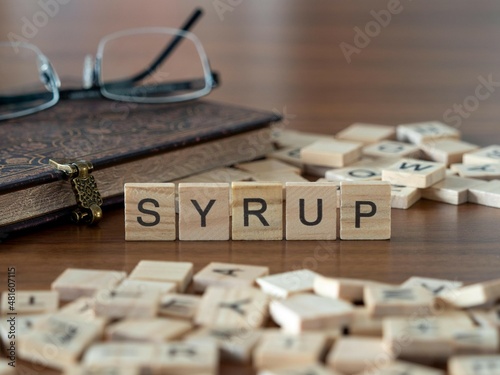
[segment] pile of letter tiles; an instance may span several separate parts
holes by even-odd
[[[500,319],[500,280],[464,286],[459,281],[412,277],[400,285],[357,279],[325,277],[311,270],[304,269],[269,275],[268,267],[226,263],[210,263],[194,274],[192,263],[141,260],[130,273],[114,270],[67,269],[52,282],[51,290],[18,290],[13,299],[8,292],[2,293],[1,306],[0,336],[3,348],[0,363],[0,375],[31,373],[54,373],[54,369],[66,375],[217,374],[241,373],[265,375],[326,375],[330,374],[425,375],[495,375],[500,373],[499,335]]]

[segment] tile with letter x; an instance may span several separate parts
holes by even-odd
[[[184,292],[191,280],[193,272],[193,264],[189,262],[154,261],[146,260],[141,260],[132,271],[129,276],[130,279],[155,281],[172,282],[176,284],[176,292]]]
[[[3,291],[0,306],[0,313],[3,314],[11,313],[22,314],[38,314],[54,312],[58,309],[59,301],[59,293],[56,291],[41,291],[16,291],[14,295],[4,292]]]
[[[175,184],[171,183],[125,183],[124,188],[125,212],[125,239],[128,241],[168,241],[176,239],[175,191]]]
[[[408,315],[416,312],[423,315],[429,315],[433,302],[434,296],[421,286],[409,287],[391,287],[367,286],[364,290],[364,301],[365,305],[373,317],[380,317],[398,315]]]
[[[281,183],[271,182],[232,182],[232,240],[281,240],[283,237],[283,216],[282,211],[283,191],[283,187]]]
[[[238,328],[257,328],[263,326],[267,319],[268,311],[269,297],[261,291],[255,288],[249,287],[226,288],[215,286],[211,286],[206,289],[199,306],[198,312],[195,318],[195,323],[199,325],[211,327]]]
[[[449,359],[448,364],[448,371],[450,375],[469,375],[473,374],[488,375],[496,375],[500,373],[500,355],[469,355],[465,356],[455,356]]]
[[[391,188],[389,184],[385,182],[373,181],[366,181],[352,182],[342,181],[341,187],[340,228],[340,238],[343,240],[381,240],[390,239],[391,235]]]
[[[51,289],[56,290],[59,294],[59,298],[63,301],[71,301],[83,297],[92,297],[98,289],[113,288],[123,281],[126,276],[125,272],[114,271],[110,270],[94,270],[67,268],[51,285]]]
[[[295,366],[318,363],[324,351],[327,344],[327,338],[324,333],[312,332],[305,332],[300,335],[296,335],[283,333],[276,330],[269,330],[264,333],[260,342],[254,350],[254,367],[261,369],[268,369],[279,368],[285,366]]]
[[[419,188],[427,188],[444,179],[446,174],[446,169],[445,164],[441,163],[412,159],[403,159],[389,167],[382,169],[382,180],[390,182],[392,184],[402,185]]]
[[[212,262],[193,276],[194,287],[195,292],[203,292],[207,287],[212,285],[224,287],[252,286],[257,278],[265,276],[269,274],[269,267],[237,264]]]
[[[178,187],[179,197],[179,239],[196,241],[203,240],[229,240],[229,183],[180,183]]]

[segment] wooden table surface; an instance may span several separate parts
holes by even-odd
[[[194,30],[204,43],[212,65],[222,76],[222,85],[209,98],[284,113],[286,128],[332,134],[354,122],[359,121],[393,125],[428,120],[446,121],[446,112],[473,95],[482,77],[500,83],[500,3],[495,1],[402,2],[385,26],[376,26],[374,14],[388,8],[390,1],[296,1],[284,0],[227,2],[224,14],[216,1],[76,1],[53,8],[44,25],[39,2],[7,0],[0,3],[0,33],[3,40],[13,35],[22,36],[39,47],[49,56],[64,82],[79,80],[84,54],[94,52],[100,37],[116,30],[142,26],[179,26],[195,5],[202,5],[207,13]],[[500,277],[500,210],[471,204],[455,206],[422,200],[409,210],[393,210],[391,241],[370,241],[184,242],[125,242],[123,208],[118,208],[105,212],[105,219],[98,227],[56,226],[7,240],[0,245],[0,290],[6,290],[6,267],[16,266],[18,289],[48,288],[52,280],[66,268],[108,268],[129,271],[142,259],[192,261],[196,271],[211,261],[268,265],[273,273],[306,267],[326,275],[372,279],[399,283],[413,275],[447,278],[473,282]],[[483,146],[500,143],[498,128],[500,84],[492,84],[491,95],[449,124],[460,127],[464,139]],[[366,28],[374,35],[352,54],[348,63],[340,47],[343,42],[355,47],[356,28]]]

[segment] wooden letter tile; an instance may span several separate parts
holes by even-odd
[[[494,180],[484,184],[478,185],[470,188],[468,194],[468,201],[472,203],[498,208],[500,208],[500,180]]]
[[[500,145],[492,145],[475,151],[464,154],[463,159],[463,164],[483,164],[496,163],[500,163]]]
[[[114,341],[128,341],[155,342],[159,343],[176,339],[183,335],[192,329],[192,324],[184,320],[180,320],[164,318],[154,318],[150,319],[126,319],[116,323],[112,324],[105,329],[105,334],[108,339]]]
[[[282,183],[246,182],[232,182],[232,240],[281,240],[283,237],[283,215],[282,211],[283,191]]]
[[[478,146],[469,143],[454,139],[439,139],[426,143],[422,143],[420,147],[425,158],[438,162],[444,163],[445,165],[449,165],[453,163],[458,163],[462,162],[462,156],[467,152],[478,149]]]
[[[384,366],[378,367],[370,371],[370,375],[445,375],[445,371],[440,370],[432,367],[420,365],[414,363],[398,360],[391,362]]]
[[[348,327],[348,331],[350,335],[359,336],[363,336],[382,337],[383,329],[382,325],[383,321],[381,318],[373,318],[369,310],[363,306],[356,306],[354,309],[351,322],[350,322]]]
[[[390,141],[386,140],[367,146],[363,148],[363,155],[375,157],[383,157],[416,158],[420,158],[420,150],[416,145],[400,142],[394,141]]]
[[[193,264],[189,262],[154,261],[145,260],[141,260],[130,274],[129,279],[153,281],[171,282],[175,283],[177,292],[184,292],[191,280],[193,272]]]
[[[328,167],[344,167],[354,162],[360,158],[363,144],[358,142],[352,142],[333,140],[322,140],[314,143],[301,149],[300,157],[301,156],[302,163]]]
[[[368,166],[358,166],[352,167],[353,166],[344,168],[334,169],[327,171],[325,175],[328,180],[333,181],[362,181],[381,180],[381,169],[379,168]]]
[[[347,278],[331,278],[318,275],[314,280],[314,293],[326,297],[337,299],[341,299],[352,302],[363,302],[364,287],[370,286],[391,287],[391,284],[385,284],[367,280]]]
[[[343,240],[379,240],[390,239],[391,235],[391,189],[389,183],[373,181],[348,182],[342,181],[341,186],[340,230],[340,238]]]
[[[285,332],[297,334],[306,330],[321,330],[335,328],[341,328],[347,325],[351,321],[353,313],[353,306],[347,302],[317,295],[304,293],[295,295],[285,300],[275,300],[270,303],[270,313],[273,319]]]
[[[478,283],[462,287],[463,288],[457,289],[449,290],[440,294],[439,298],[443,300],[447,303],[458,308],[465,308],[476,307],[496,303],[500,297],[500,279],[489,281],[482,283]]]
[[[206,289],[199,306],[198,312],[195,318],[196,324],[210,327],[221,328],[257,328],[262,326],[266,321],[268,314],[269,297],[258,289],[250,287],[227,288],[211,286]]]
[[[185,294],[168,294],[161,297],[160,299],[159,312],[158,310],[159,315],[177,318],[192,320],[195,316],[198,310],[198,307],[201,300],[200,296]]]
[[[491,163],[489,164],[452,164],[450,168],[457,173],[460,177],[469,178],[474,178],[484,180],[489,180],[500,179],[500,163]]]
[[[290,182],[286,184],[286,240],[335,240],[337,236],[337,184],[333,183],[296,183]]]
[[[225,183],[205,183],[201,184],[191,183],[181,183],[178,187],[180,208],[179,213],[179,240],[229,240],[229,184]]]
[[[295,365],[284,367],[280,367],[275,369],[265,370],[259,371],[258,375],[340,375],[339,373],[329,369],[324,366],[320,364],[307,364],[305,365]]]
[[[291,271],[272,275],[256,279],[256,282],[265,293],[278,298],[286,298],[293,294],[305,292],[312,292],[315,278],[320,275],[319,274],[304,268],[303,270]]]
[[[265,156],[268,158],[275,159],[283,162],[287,164],[292,165],[301,169],[302,170],[303,165],[300,158],[300,147],[288,147],[281,149],[267,155]]]
[[[396,135],[396,128],[393,126],[362,123],[354,123],[341,131],[335,135],[335,139],[350,141],[361,142],[365,144],[370,144],[384,140],[389,139],[394,139]]]
[[[367,286],[364,290],[364,299],[365,305],[370,312],[372,316],[377,317],[400,315],[408,315],[415,313],[422,315],[430,314],[433,303],[433,295],[421,286],[411,287],[391,287]]]
[[[462,287],[463,283],[459,281],[446,280],[440,279],[428,278],[412,276],[401,285],[402,288],[410,288],[421,287],[425,289],[429,292],[434,296],[438,296],[449,291],[457,289]]]
[[[93,270],[68,268],[52,283],[51,288],[59,292],[59,298],[63,301],[70,301],[82,297],[91,297],[95,294],[97,290],[107,288],[113,288],[119,284],[126,276],[125,272],[106,270]]]
[[[392,184],[396,184],[410,186],[420,188],[426,188],[444,179],[446,172],[446,168],[444,164],[440,163],[411,159],[404,159],[391,166],[382,170],[382,180],[390,182]]]
[[[499,335],[497,330],[489,327],[475,327],[473,328],[456,328],[452,334],[451,339],[455,354],[494,354],[498,352],[499,346]]]
[[[193,340],[186,342],[174,342],[161,344],[159,348],[159,352],[154,360],[155,364],[154,368],[158,370],[160,374],[185,375],[197,374],[216,375],[218,372],[219,357],[218,348],[214,340],[201,340],[197,341]]]
[[[168,241],[176,239],[175,191],[175,184],[171,183],[126,183],[124,187],[125,207],[125,239],[128,241]]]
[[[431,122],[426,122],[407,124],[398,125],[397,130],[397,137],[399,141],[407,141],[417,145],[425,142],[435,141],[439,139],[460,139],[460,131],[453,127],[437,121],[429,121]]]
[[[421,194],[423,198],[450,204],[459,205],[467,202],[469,189],[484,183],[484,181],[474,179],[470,179],[456,176],[448,176],[443,180],[435,184],[428,188],[422,190]]]
[[[117,366],[101,366],[79,365],[75,365],[73,366],[69,366],[64,369],[63,375],[141,375],[141,370],[139,367],[131,366],[127,367]]]
[[[391,185],[391,208],[402,209],[407,209],[420,200],[421,196],[421,190],[414,187],[410,187],[402,185]]]
[[[300,335],[287,334],[277,331],[265,332],[263,338],[254,351],[254,366],[258,369],[272,369],[287,366],[299,366],[311,364],[316,364],[319,360],[324,350],[327,343],[327,338],[323,333],[311,332],[305,332]]]
[[[448,373],[451,375],[473,375],[477,374],[484,375],[497,375],[500,371],[500,355],[472,355],[468,356],[458,356],[450,358],[448,362]]]
[[[150,373],[149,371],[153,369],[159,353],[158,344],[139,342],[108,342],[104,343],[97,343],[89,347],[83,356],[82,363],[84,366],[107,367],[111,366],[128,367],[137,367],[141,369],[141,373]]]
[[[251,173],[280,172],[291,172],[297,174],[301,174],[301,168],[278,160],[272,159],[267,159],[245,163],[237,164],[236,166],[237,168]]]
[[[209,286],[233,287],[244,286],[253,286],[257,278],[269,275],[269,267],[246,265],[227,263],[222,263],[212,262],[200,271],[193,277],[194,289],[197,292],[202,292]]]
[[[382,340],[378,338],[349,336],[351,337],[343,337],[337,340],[333,348],[328,355],[326,360],[327,366],[340,373],[348,375],[360,373],[362,371],[369,371],[375,367],[381,358],[385,359],[385,362],[389,362],[392,358],[392,354],[384,348]]]
[[[97,292],[95,298],[95,311],[98,316],[106,317],[111,319],[132,318],[154,318],[157,314],[159,303],[159,295],[158,291],[149,290],[143,291],[133,291],[121,290],[116,288],[102,290]]]
[[[48,291],[38,290],[36,291],[16,291],[14,301],[9,304],[9,295],[6,291],[2,293],[0,307],[0,314],[5,315],[8,313],[25,314],[38,314],[54,312],[58,309],[59,303],[59,293],[56,291]]]
[[[131,279],[125,279],[117,288],[118,290],[123,291],[135,292],[150,291],[155,291],[161,295],[169,293],[176,291],[177,287],[176,283],[172,282],[152,281],[139,280]]]
[[[0,339],[2,344],[5,349],[9,349],[12,344],[10,342],[17,342],[17,340],[33,330],[34,327],[37,322],[45,320],[51,315],[49,314],[33,314],[35,315],[2,316],[0,320]],[[16,337],[12,337],[13,333]]]

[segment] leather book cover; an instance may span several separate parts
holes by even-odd
[[[8,219],[11,211],[7,206],[29,199],[34,200],[30,206],[42,205],[61,190],[72,196],[69,182],[65,181],[63,172],[53,169],[49,164],[49,159],[60,160],[85,160],[93,163],[95,173],[110,171],[115,167],[122,173],[127,174],[127,166],[136,163],[136,170],[144,167],[142,161],[147,161],[155,155],[175,155],[176,160],[171,162],[171,169],[181,168],[167,176],[173,179],[189,174],[188,164],[194,165],[192,173],[198,173],[204,162],[207,169],[254,157],[264,149],[245,155],[238,149],[253,144],[258,148],[260,143],[271,142],[259,139],[258,129],[268,128],[271,123],[280,120],[279,115],[271,112],[261,111],[204,100],[175,104],[151,105],[88,99],[60,102],[54,107],[33,115],[0,123],[0,234],[52,220],[65,215],[69,207],[63,207],[47,216],[34,215],[21,221]],[[104,198],[114,197],[113,201],[120,201],[120,194],[100,191]],[[44,186],[52,186],[50,195]],[[190,150],[204,150],[192,155]],[[246,134],[252,134],[255,139],[247,138]],[[196,148],[205,144],[211,148]],[[23,193],[31,191],[29,198]],[[42,196],[46,191],[49,196]],[[213,157],[217,159],[205,161]]]

